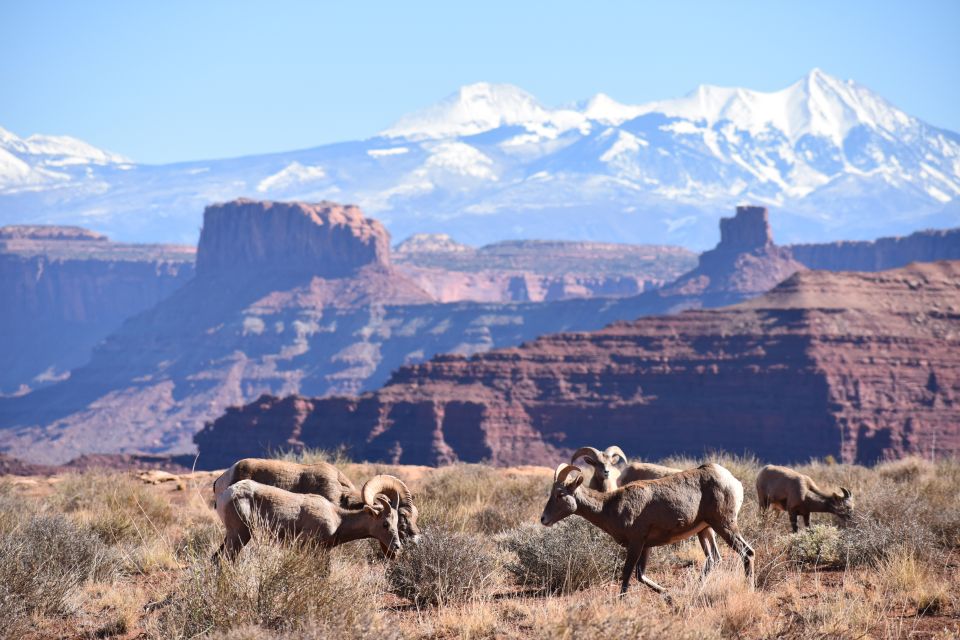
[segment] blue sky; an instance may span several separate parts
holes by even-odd
[[[167,162],[287,150],[371,136],[401,115],[436,101],[464,84],[478,81],[507,82],[521,86],[552,107],[604,92],[628,104],[679,96],[704,83],[774,90],[790,84],[814,67],[865,84],[910,113],[936,125],[960,131],[960,2],[686,2],[654,3],[632,2],[378,2],[325,4],[317,2],[57,2],[0,0],[0,126],[24,136],[33,133],[69,134],[143,162]]]

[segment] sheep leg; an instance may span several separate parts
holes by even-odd
[[[797,533],[799,529],[798,524],[798,513],[794,511],[790,511],[789,516],[793,534],[794,533]]]
[[[720,561],[719,551],[717,550],[715,536],[712,529],[707,528],[698,533],[698,538],[705,556],[705,561],[701,573],[701,577],[705,577],[713,568],[714,564]]]
[[[620,596],[624,595],[628,590],[631,577],[643,550],[643,544],[638,545],[632,545],[628,547],[626,559],[622,573],[621,581]]]
[[[645,575],[645,570],[649,557],[650,551],[650,547],[644,547],[640,555],[639,562],[637,566],[637,577],[640,582],[657,592],[661,594],[666,591],[666,589]]]
[[[748,582],[752,588],[754,580],[754,575],[753,558],[755,554],[754,550],[745,540],[740,533],[736,525],[731,525],[727,526],[714,527],[719,536],[740,555],[743,561],[745,574]]]
[[[805,528],[810,528],[810,524],[809,520],[810,516],[809,513],[802,514]]]

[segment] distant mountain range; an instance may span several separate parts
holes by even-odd
[[[815,70],[787,88],[771,93],[703,85],[684,98],[639,105],[624,105],[603,94],[569,108],[550,109],[516,86],[481,83],[466,86],[433,106],[400,118],[392,127],[369,139],[283,153],[154,166],[139,164],[68,137],[34,136],[22,139],[0,128],[0,223],[82,224],[122,241],[196,242],[204,205],[237,197],[353,202],[383,221],[397,240],[415,233],[442,232],[474,245],[512,238],[569,239],[710,246],[716,239],[717,218],[739,202],[775,205],[774,230],[785,243],[866,238],[907,233],[925,227],[956,226],[960,220],[960,135],[911,117],[865,87]]]

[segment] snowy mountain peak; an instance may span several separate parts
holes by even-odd
[[[534,123],[541,123],[549,119],[549,112],[542,107],[532,95],[513,85],[481,82],[464,86],[438,103],[401,118],[391,127],[380,134],[385,136],[424,139],[471,135],[506,125]]]

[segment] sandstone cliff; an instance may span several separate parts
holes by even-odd
[[[880,238],[874,241],[792,245],[788,247],[796,259],[809,268],[836,271],[876,271],[904,266],[912,262],[923,262],[960,259],[960,229],[922,231],[903,237]]]
[[[0,394],[23,393],[61,377],[87,360],[94,345],[120,326],[125,319],[151,307],[188,281],[193,275],[193,248],[159,245],[127,245],[110,242],[105,236],[74,227],[0,227],[0,296],[4,310],[0,317],[0,335],[4,336],[4,348],[0,350]]]
[[[197,271],[201,277],[268,270],[311,274],[318,277],[335,278],[349,276],[359,268],[372,265],[389,265],[389,235],[378,221],[365,218],[356,206],[342,206],[327,202],[315,204],[239,200],[207,207],[198,248]]]
[[[338,212],[356,210],[332,205],[283,205],[244,201],[212,207],[206,213],[197,277],[149,311],[129,320],[97,348],[89,363],[72,371],[69,379],[18,398],[0,400],[0,449],[34,461],[61,462],[87,452],[181,453],[190,450],[194,433],[230,406],[247,403],[263,394],[321,396],[358,393],[381,386],[398,367],[426,360],[439,353],[474,354],[535,339],[539,335],[559,331],[599,329],[612,321],[704,305],[698,294],[665,295],[655,291],[631,297],[579,299],[542,303],[489,304],[469,302],[441,304],[383,258],[388,236],[377,223],[352,214],[340,225]],[[529,255],[527,248],[513,254]]]
[[[202,465],[214,467],[272,448],[290,446],[334,447],[345,444],[356,458],[420,464],[489,460],[496,464],[555,463],[577,446],[620,444],[629,455],[653,458],[674,454],[700,454],[713,448],[755,453],[765,460],[789,462],[830,454],[852,463],[910,454],[957,455],[960,444],[960,262],[941,262],[876,273],[798,272],[767,295],[732,307],[617,323],[597,332],[554,334],[517,347],[468,357],[439,356],[425,363],[401,368],[380,391],[359,396],[319,399],[262,397],[247,407],[231,410],[196,435]]]
[[[419,234],[408,239],[394,248],[394,261],[404,273],[441,302],[467,301],[494,302],[533,302],[595,297],[629,297],[657,288],[691,269],[696,263],[695,253],[678,247],[587,242],[539,241],[507,241],[475,248],[460,244],[444,234]]]

